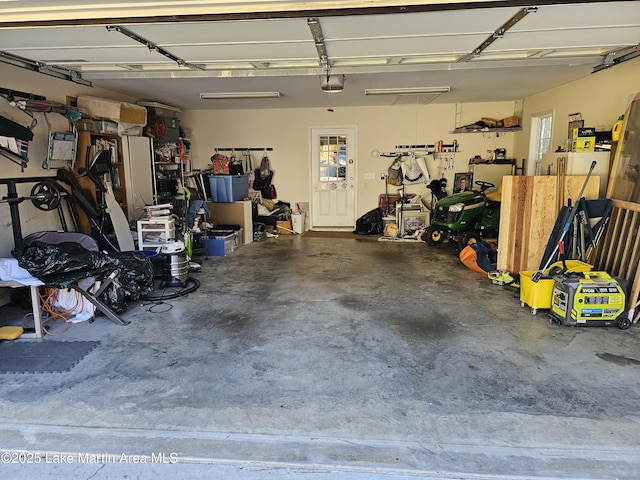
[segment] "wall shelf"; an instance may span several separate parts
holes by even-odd
[[[486,128],[472,129],[462,127],[454,129],[450,134],[474,133],[490,133],[494,132],[505,133],[521,131],[522,127],[518,126],[516,127],[490,128]]]

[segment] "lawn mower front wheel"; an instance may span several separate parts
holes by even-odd
[[[466,231],[461,234],[459,238],[459,250],[463,249],[467,246],[472,245],[481,241],[481,237],[480,234],[474,231]]]
[[[433,226],[429,226],[425,231],[422,236],[422,240],[430,245],[435,246],[441,244],[445,238],[445,233],[438,228]]]

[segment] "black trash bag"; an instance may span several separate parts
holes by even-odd
[[[379,234],[383,234],[383,212],[379,207],[366,213],[356,221],[356,229],[352,232],[355,234],[368,235]]]
[[[154,276],[151,261],[141,252],[119,252],[108,254],[88,250],[75,242],[64,242],[57,244],[52,244],[36,241],[24,247],[22,252],[13,252],[14,257],[18,260],[18,264],[49,287],[56,288],[68,288],[73,284],[88,277],[102,279],[117,269],[120,273],[116,280],[104,290],[99,299],[117,313],[125,311],[127,300],[135,300],[148,294],[153,288]]]
[[[152,262],[144,253],[137,251],[130,251],[126,252],[113,252],[108,255],[117,260],[120,264],[120,275],[117,283],[121,286],[127,301],[132,301],[137,300],[149,294],[153,290],[154,282],[154,270]]]
[[[46,285],[55,288],[67,288],[73,283],[87,277],[94,277],[101,278],[109,274],[116,266],[110,258],[99,252],[90,251],[75,242],[62,242],[55,245],[34,240],[30,245],[24,247],[23,252],[13,252],[20,266],[36,277],[43,281]]]

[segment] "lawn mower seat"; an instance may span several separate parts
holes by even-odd
[[[99,298],[106,288],[119,278],[120,272],[118,269],[111,269],[98,278],[86,272],[90,270],[90,264],[84,270],[80,264],[73,272],[76,276],[80,272],[84,271],[84,277],[70,283],[69,287],[78,292],[108,318],[115,323],[119,325],[127,325],[131,322],[123,320],[123,319]],[[73,250],[78,253],[78,259],[83,249],[92,252],[99,252],[99,248],[96,240],[92,237],[83,233],[73,232],[44,231],[34,233],[29,235],[23,239],[23,243],[26,248],[36,241],[52,245],[60,245],[64,243],[76,244]],[[95,292],[92,291],[97,282],[101,283]]]
[[[485,197],[488,201],[493,202],[499,203],[501,202],[502,192],[502,181],[496,190],[497,191],[486,194]]]

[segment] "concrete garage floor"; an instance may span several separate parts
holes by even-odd
[[[542,311],[534,316],[506,289],[463,267],[451,247],[432,248],[422,243],[377,242],[374,238],[335,239],[284,236],[244,246],[227,258],[208,258],[195,276],[202,284],[194,294],[160,303],[134,302],[123,316],[132,322],[123,328],[99,316],[94,323],[75,324],[63,335],[40,341],[99,340],[101,344],[66,374],[0,374],[0,449],[5,452],[28,452],[24,457],[2,455],[2,478],[206,478],[261,479],[265,478],[344,479],[522,479],[526,478],[637,479],[640,471],[640,327],[582,329],[550,325]]]

